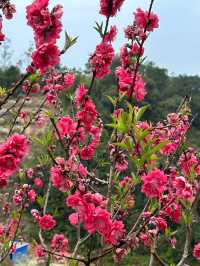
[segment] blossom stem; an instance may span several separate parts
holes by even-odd
[[[145,38],[140,42],[139,47],[139,52],[136,60],[136,64],[133,80],[131,88],[131,91],[129,97],[129,102],[132,96],[136,81],[137,75],[140,65],[140,61],[142,54],[143,47],[146,40]],[[151,0],[148,13],[148,20],[144,29],[144,33],[146,33],[149,25],[151,12],[153,7],[153,4],[155,0]]]
[[[24,99],[19,107],[16,115],[14,119],[11,127],[9,131],[8,136],[10,136],[16,123],[18,116],[19,118],[20,113],[24,106],[26,102],[26,97],[28,97],[31,91],[32,87],[31,85]]]
[[[13,96],[18,87],[21,86],[25,79],[26,80],[29,76],[31,74],[27,73],[15,84],[15,85],[7,94],[7,95],[1,103],[0,101],[0,110],[1,108],[7,101],[11,96]]]

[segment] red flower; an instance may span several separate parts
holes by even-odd
[[[135,22],[137,27],[140,28],[145,29],[150,32],[151,31],[155,30],[154,29],[159,27],[159,20],[157,15],[152,12],[151,12],[149,17],[148,18],[149,12],[147,11],[143,11],[142,9],[138,8],[136,12],[134,12],[135,18]]]
[[[56,222],[52,216],[48,214],[47,214],[42,217],[40,217],[39,221],[39,225],[41,229],[45,231],[49,231],[53,229],[55,227],[56,223]]]
[[[90,61],[91,66],[93,71],[95,74],[96,78],[102,78],[106,75],[110,73],[110,66],[112,62],[114,55],[114,50],[111,44],[104,42],[96,46],[96,50],[94,54],[94,55],[91,56]]]
[[[38,177],[37,176],[34,180],[35,187],[36,185],[38,188],[42,188],[43,186],[44,185],[42,180]]]
[[[33,63],[36,68],[40,70],[41,74],[43,74],[49,69],[47,68],[51,68],[58,64],[60,59],[59,56],[60,56],[60,52],[56,45],[52,43],[45,43],[39,47],[32,55]]]
[[[196,259],[200,261],[200,243],[199,243],[195,245],[193,251],[193,255]]]
[[[64,77],[64,83],[67,90],[69,90],[72,85],[73,85],[74,81],[74,77],[73,73],[66,73]]]
[[[32,4],[26,7],[27,15],[27,19],[28,23],[27,24],[31,26],[35,31],[41,31],[45,29],[50,26],[51,22],[51,19],[50,14],[47,8],[49,0],[35,0]]]
[[[35,250],[35,256],[38,258],[43,258],[45,255],[45,251],[44,253],[43,249],[41,245],[36,245]]]
[[[151,172],[147,174],[142,176],[141,178],[144,184],[143,185],[141,190],[147,197],[152,198],[159,197],[164,190],[167,182],[167,177],[164,173],[164,172],[158,169],[156,169]]]
[[[56,127],[57,125],[58,131],[59,129],[60,136],[62,139],[66,137],[68,137],[72,138],[74,136],[77,125],[77,123],[76,123],[69,117],[61,117],[59,121],[58,120]]]
[[[136,78],[134,90],[135,97],[138,102],[142,101],[144,98],[146,96],[147,92],[145,88],[145,84],[140,75],[137,75]]]
[[[1,32],[2,30],[2,18],[0,15],[0,42],[3,41],[4,41],[5,37],[5,35]]]
[[[60,167],[61,166],[55,166],[51,168],[51,181],[53,186],[63,192],[65,192],[69,190],[70,190],[73,185],[73,182],[65,177],[63,174],[63,172]]]
[[[82,124],[83,123],[87,130],[89,130],[94,122],[95,122],[98,113],[97,112],[95,106],[91,100],[89,99],[88,98],[81,112],[80,110],[77,114],[77,118],[81,120]]]
[[[93,158],[94,154],[94,147],[91,145],[87,145],[89,146],[83,146],[83,148],[81,148],[80,153],[81,159],[84,160],[91,160]]]
[[[84,99],[88,91],[85,86],[81,84],[81,86],[80,84],[76,90],[75,97],[75,102],[78,108],[80,108],[81,104],[83,104]]]
[[[55,251],[65,253],[67,251],[68,245],[68,239],[65,238],[63,234],[55,234],[52,239],[51,242],[51,248]]]
[[[124,1],[125,0],[100,0],[100,14],[101,14],[107,17],[112,16],[112,17],[116,15],[117,11],[119,11]]]

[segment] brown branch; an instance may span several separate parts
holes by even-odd
[[[1,108],[7,101],[13,94],[14,96],[14,94],[18,87],[22,85],[23,82],[27,79],[30,74],[31,73],[26,73],[14,86],[11,90],[10,89],[6,96],[3,100],[3,101],[0,102],[0,110]]]
[[[43,250],[43,251],[51,255],[53,255],[57,257],[65,258],[66,259],[73,260],[84,263],[85,264],[86,264],[86,260],[80,258],[76,258],[64,255],[62,255],[58,253],[49,251],[50,250],[44,249]]]

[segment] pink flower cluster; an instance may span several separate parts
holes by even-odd
[[[189,148],[183,153],[182,153],[179,159],[179,165],[183,174],[187,176],[194,175],[200,175],[200,163],[197,157],[193,148]]]
[[[43,74],[50,68],[54,66],[59,63],[60,52],[56,45],[56,40],[60,37],[60,33],[62,29],[61,17],[63,13],[61,5],[56,5],[50,13],[48,8],[49,0],[35,0],[32,4],[26,7],[27,15],[27,21],[28,25],[32,27],[34,31],[34,36],[37,50],[32,54],[33,64],[38,70]]]
[[[137,9],[137,12],[134,13],[135,17],[135,21],[133,26],[128,26],[125,30],[125,35],[131,43],[127,43],[121,48],[120,55],[121,66],[116,69],[116,76],[118,80],[118,87],[120,92],[130,97],[134,96],[138,102],[143,100],[147,93],[144,82],[142,79],[141,75],[138,74],[138,69],[142,61],[140,60],[144,53],[144,49],[143,47],[144,43],[148,36],[147,32],[153,31],[154,29],[158,27],[158,17],[151,12],[144,11],[140,9]]]
[[[80,85],[76,90],[75,99],[76,106],[78,110],[76,114],[76,118],[78,122],[74,121],[71,117],[61,117],[56,125],[58,130],[60,134],[60,138],[62,139],[66,138],[70,145],[70,149],[69,149],[71,156],[79,154],[82,160],[88,160],[92,159],[95,150],[99,144],[102,130],[102,125],[97,119],[98,114],[94,104],[90,97],[87,96],[87,90],[84,85]],[[87,141],[87,133],[89,136],[90,141]]]
[[[45,83],[43,87],[42,86],[42,90],[46,95],[46,100],[48,105],[51,106],[56,104],[58,96],[59,96],[59,92],[66,91],[70,90],[72,86],[74,83],[74,77],[73,73],[69,72],[68,72],[64,74],[59,73],[56,69],[53,68],[48,74],[47,78],[45,79]]]
[[[6,142],[0,145],[0,188],[5,187],[7,184],[8,178],[16,171],[25,155],[27,154],[28,148],[28,142],[26,136],[17,134],[15,134],[8,138]]]
[[[158,169],[156,169],[147,174],[142,176],[141,178],[143,182],[143,185],[141,191],[149,198],[159,198],[161,194],[165,189],[165,187],[167,183],[167,177],[164,173],[164,172]]]
[[[180,114],[173,113],[169,113],[167,117],[167,126],[161,122],[157,123],[154,130],[152,132],[152,137],[156,140],[156,144],[159,144],[160,142],[169,141],[169,143],[164,146],[161,150],[161,154],[165,155],[169,155],[174,153],[182,142],[189,128],[189,120],[188,116]]]
[[[97,193],[93,194],[89,192],[85,194],[81,194],[78,190],[76,193],[67,197],[66,202],[67,206],[72,208],[76,210],[76,213],[71,214],[69,217],[70,222],[74,225],[76,225],[79,223],[83,223],[84,228],[88,231],[89,234],[94,234],[92,233],[97,232],[103,236],[105,241],[110,244],[115,245],[122,239],[125,233],[124,225],[122,221],[114,220],[111,219],[111,214],[105,209],[106,203],[102,196]]]
[[[139,8],[134,12],[135,18],[135,22],[136,26],[140,29],[145,30],[149,32],[153,31],[154,29],[159,27],[159,20],[157,15],[152,12],[144,11],[140,8]]]
[[[55,234],[52,239],[51,242],[51,250],[54,252],[59,253],[59,255],[67,255],[68,245],[69,241],[65,237],[63,234]]]
[[[40,216],[39,212],[37,210],[33,209],[32,209],[31,213],[34,219],[38,224],[41,229],[45,231],[50,231],[56,226],[56,222],[52,216],[53,215],[47,214],[43,215],[45,216]]]
[[[76,172],[77,168],[77,166],[74,161],[75,160],[70,159],[66,162],[63,158],[58,158],[56,159],[57,165],[52,167],[50,173],[51,171],[51,181],[53,186],[63,192],[67,192],[68,191],[73,187],[73,183],[70,178],[71,177],[73,172]]]
[[[95,53],[91,56],[90,60],[90,64],[92,68],[93,73],[94,73],[96,78],[102,78],[108,74],[110,73],[110,66],[114,57],[114,50],[111,44],[105,41],[100,44],[96,46],[96,48]],[[106,39],[107,41],[108,39],[108,34]]]
[[[15,5],[11,4],[10,1],[11,0],[5,0],[0,2],[0,8],[2,11],[2,12],[6,19],[11,19],[13,18],[13,14],[16,12]],[[1,14],[0,17],[0,42],[4,41],[5,40],[5,36],[2,32],[2,24],[3,18]]]
[[[117,11],[119,11],[124,1],[125,0],[100,0],[100,14],[105,16],[108,17],[112,17],[116,15]]]
[[[195,245],[193,251],[193,255],[199,262],[200,260],[200,243],[199,243]]]

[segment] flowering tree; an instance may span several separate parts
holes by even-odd
[[[35,255],[48,266],[52,260],[58,259],[66,260],[72,265],[76,265],[80,262],[87,266],[97,262],[111,253],[115,261],[119,261],[140,247],[145,245],[149,260],[149,265],[185,265],[193,247],[192,255],[200,261],[200,242],[191,247],[192,226],[197,220],[196,212],[200,196],[200,162],[198,153],[192,148],[186,145],[187,134],[193,121],[186,97],[178,108],[176,113],[170,113],[165,120],[155,124],[141,119],[148,106],[138,105],[148,93],[139,68],[144,60],[144,46],[150,35],[159,25],[158,16],[152,12],[154,0],[150,1],[149,9],[145,11],[139,7],[133,14],[135,21],[125,29],[126,42],[120,50],[120,65],[116,70],[116,97],[107,96],[113,106],[112,121],[106,126],[91,97],[91,92],[94,88],[96,79],[101,79],[110,73],[110,69],[115,53],[112,45],[117,33],[116,25],[109,26],[110,20],[119,12],[125,0],[100,0],[100,13],[105,19],[105,23],[97,23],[95,28],[100,37],[100,42],[89,59],[91,71],[91,84],[79,84],[74,93],[72,89],[75,78],[72,72],[59,71],[57,67],[61,57],[78,40],[65,34],[66,38],[63,50],[56,45],[62,30],[61,20],[63,12],[62,6],[58,5],[49,11],[49,0],[36,0],[26,7],[27,23],[34,31],[35,49],[32,55],[32,63],[27,68],[27,73],[9,90],[1,89],[0,107],[3,111],[2,117],[17,106],[9,124],[8,136],[0,144],[0,179],[1,201],[0,248],[0,263],[4,261],[14,248],[25,212],[30,212],[38,230],[39,241],[35,246]],[[75,244],[70,242],[67,237],[69,232],[58,231],[59,220],[48,209],[53,188],[64,195],[66,208],[71,212],[66,222],[77,232],[74,236]],[[95,151],[101,143],[101,135],[105,128],[109,128],[110,136],[107,149],[109,170],[103,179],[97,175],[97,166],[93,164]],[[164,242],[173,249],[177,249],[176,238],[180,231],[172,229],[181,221],[185,229],[185,241],[182,248],[182,254],[176,261],[159,255],[159,247]],[[2,31],[3,16],[8,19],[12,18],[16,8],[7,0],[0,0],[0,8],[3,14],[0,18],[0,41],[3,42],[5,37]],[[41,99],[35,111],[27,112],[24,108],[27,98],[31,99],[35,95]],[[131,216],[139,195],[143,198],[143,207],[136,219]],[[28,161],[33,162],[36,146],[41,150],[40,165],[36,164],[27,169]],[[18,89],[22,91],[21,102],[17,98],[12,106],[6,107],[10,100]],[[66,111],[62,99],[67,94],[71,101]],[[48,182],[44,182],[43,173],[47,173]],[[91,245],[92,241],[96,241],[96,245]],[[30,128],[34,129],[30,135]]]

